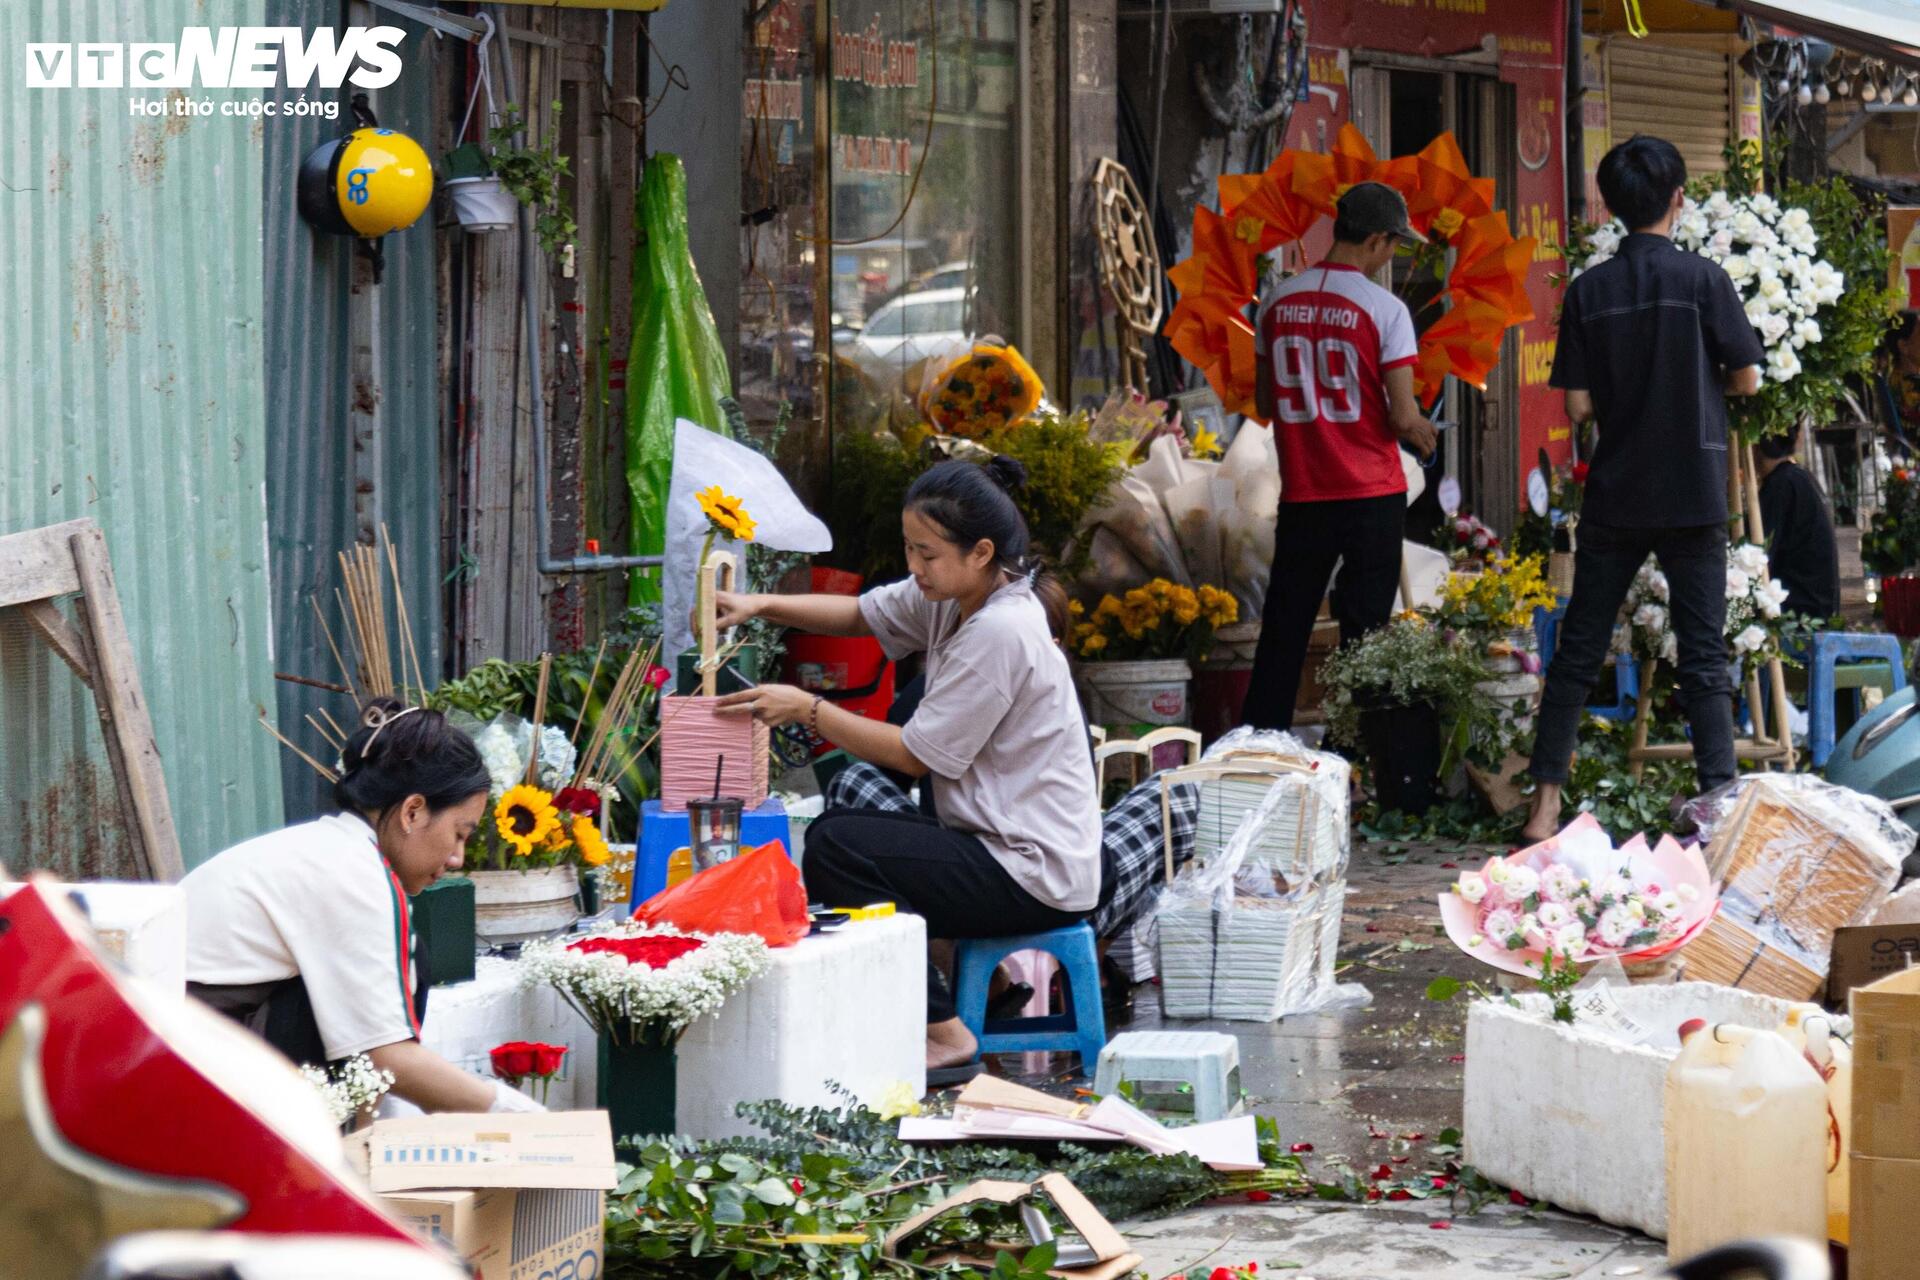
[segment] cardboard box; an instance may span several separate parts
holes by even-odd
[[[1850,1158],[1850,1239],[1847,1262],[1848,1280],[1909,1280],[1914,1274],[1912,1224],[1914,1206],[1920,1203],[1920,1159],[1898,1159],[1866,1156],[1856,1152]]]
[[[1036,1196],[1049,1201],[1091,1250],[1095,1260],[1079,1266],[1053,1268],[1048,1274],[1060,1280],[1118,1280],[1140,1268],[1144,1259],[1129,1250],[1125,1239],[1064,1175],[1050,1172],[1032,1184],[989,1180],[976,1181],[899,1225],[885,1238],[884,1255],[893,1259],[911,1250],[911,1239],[934,1221],[960,1208],[985,1201],[1011,1207]],[[930,1257],[927,1265],[938,1267],[956,1264],[987,1270],[994,1267],[998,1244],[979,1244],[968,1250],[946,1251]]]
[[[1869,925],[1844,928],[1837,931],[1832,949],[1828,975],[1827,1001],[1834,1004],[1845,1003],[1849,992],[1901,971],[1920,960],[1920,923],[1876,923]]]
[[[1861,1156],[1920,1161],[1920,970],[1908,969],[1851,992],[1850,1001],[1854,1023],[1852,1093],[1853,1124],[1852,1129],[1853,1151]]]
[[[605,1111],[490,1115],[444,1114],[378,1122],[349,1139],[349,1158],[362,1169],[383,1206],[430,1241],[443,1245],[474,1269],[480,1280],[536,1280],[543,1276],[603,1273],[605,1193],[617,1185],[609,1120]]]

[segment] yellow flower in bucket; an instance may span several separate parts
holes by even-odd
[[[573,843],[579,851],[582,862],[588,866],[603,866],[611,860],[611,849],[589,815],[582,814],[574,816],[571,826]]]
[[[518,856],[525,857],[559,827],[560,819],[549,792],[528,784],[521,784],[508,789],[501,797],[495,808],[496,828],[502,840],[513,847]]]

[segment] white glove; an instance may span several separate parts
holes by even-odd
[[[489,1109],[490,1113],[520,1112],[527,1113],[545,1112],[547,1108],[540,1103],[511,1087],[505,1081],[495,1080],[495,1100]]]

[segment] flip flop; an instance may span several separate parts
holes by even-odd
[[[929,1069],[926,1074],[927,1086],[929,1090],[962,1085],[981,1075],[985,1069],[983,1063],[977,1059],[971,1062],[949,1067]]]

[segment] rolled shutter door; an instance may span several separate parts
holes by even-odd
[[[1656,135],[1674,143],[1686,160],[1689,176],[1726,170],[1725,150],[1732,136],[1733,109],[1731,60],[1725,52],[1654,43],[1654,39],[1612,38],[1607,45],[1609,128],[1614,145],[1638,133]]]

